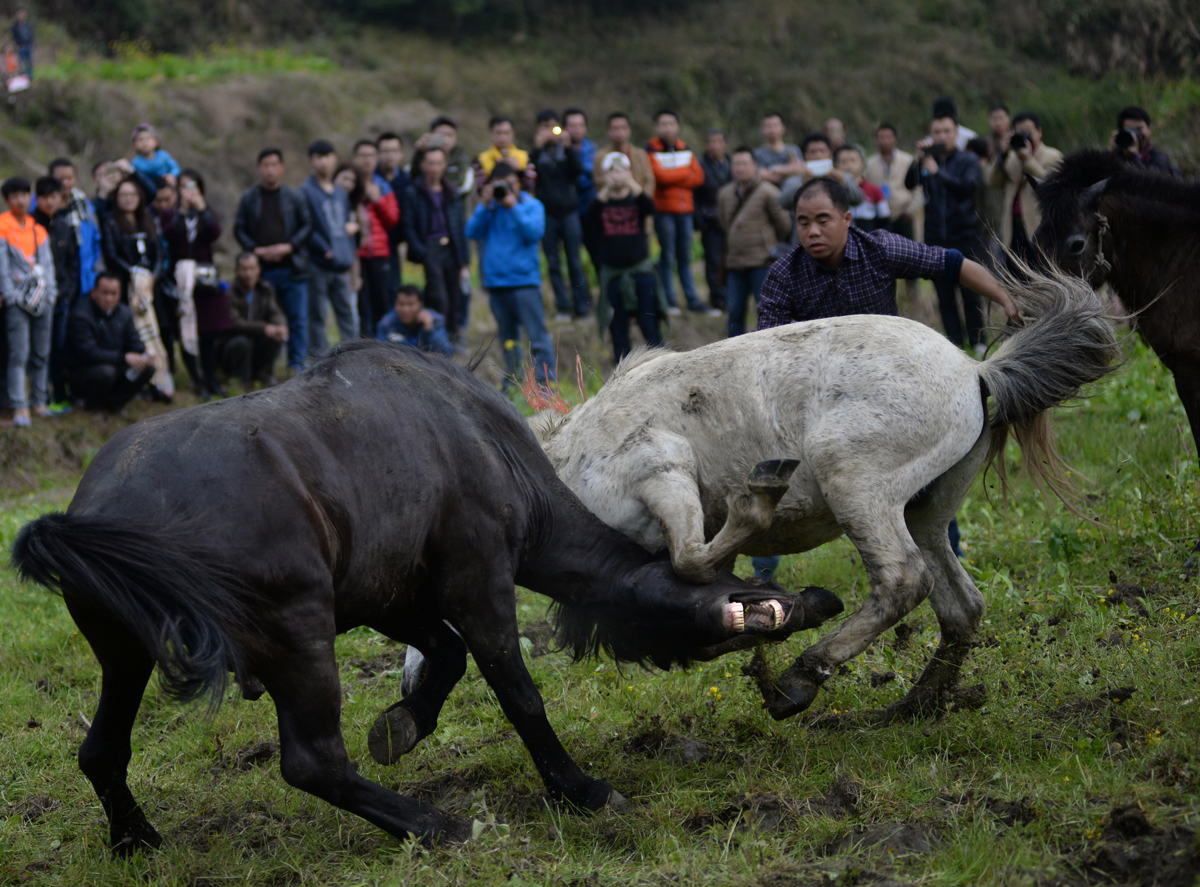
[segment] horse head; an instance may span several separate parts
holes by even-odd
[[[1032,238],[1034,244],[1045,257],[1068,274],[1085,277],[1094,288],[1105,282],[1110,267],[1109,258],[1105,254],[1105,235],[1109,222],[1102,210],[1103,200],[1114,178],[1122,172],[1124,162],[1110,152],[1086,149],[1069,154],[1053,174],[1036,184],[1035,188],[1042,211],[1042,219]]]

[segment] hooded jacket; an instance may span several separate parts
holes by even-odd
[[[670,147],[664,145],[660,138],[656,137],[647,144],[647,152],[655,183],[654,198],[657,212],[679,215],[693,214],[694,204],[692,190],[704,184],[704,171],[694,153],[680,140],[676,139]]]

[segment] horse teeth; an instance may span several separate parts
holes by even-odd
[[[768,605],[772,612],[772,629],[778,629],[783,625],[784,619],[784,611],[782,605],[778,602],[774,600],[769,600]]]
[[[726,615],[726,619],[728,627],[735,632],[743,632],[745,628],[745,617],[743,604],[734,602],[727,605]]]

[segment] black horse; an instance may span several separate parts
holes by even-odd
[[[1138,167],[1109,152],[1085,148],[1068,155],[1053,174],[1035,186],[1043,218],[1032,240],[1062,270],[1084,277],[1095,288],[1107,282],[1135,318],[1136,327],[1173,377],[1196,443],[1200,444],[1200,187],[1200,182],[1185,182],[1165,172]],[[1194,565],[1200,546],[1198,541],[1187,564]]]
[[[589,811],[621,799],[607,783],[584,775],[556,737],[519,653],[513,582],[553,597],[559,608],[560,640],[582,654],[606,648],[618,659],[667,666],[726,650],[742,625],[745,645],[813,626],[842,605],[826,592],[804,601],[781,592],[753,588],[728,573],[713,585],[694,586],[676,577],[669,566],[591,515],[557,477],[530,430],[508,402],[452,362],[405,347],[356,341],[281,387],[140,422],[115,436],[94,459],[66,513],[45,515],[21,529],[12,561],[23,576],[57,589],[103,668],[99,710],[77,757],[109,816],[113,851],[123,854],[162,843],[126,784],[132,725],[156,661],[167,693],[180,700],[222,696],[231,671],[249,697],[260,681],[277,706],[284,780],[395,834],[454,839],[463,836],[466,822],[370,782],[353,769],[342,742],[335,635],[362,624],[430,652],[430,676],[412,697],[380,716],[371,735],[372,750],[394,759],[434,729],[444,697],[463,674],[468,650],[528,748],[552,798]]]

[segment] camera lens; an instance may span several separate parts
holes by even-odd
[[[1024,133],[1016,132],[1011,136],[1009,144],[1013,150],[1021,150],[1029,146],[1029,139]]]
[[[1139,141],[1137,131],[1127,129],[1117,133],[1115,141],[1118,148],[1125,150],[1135,146]]]

